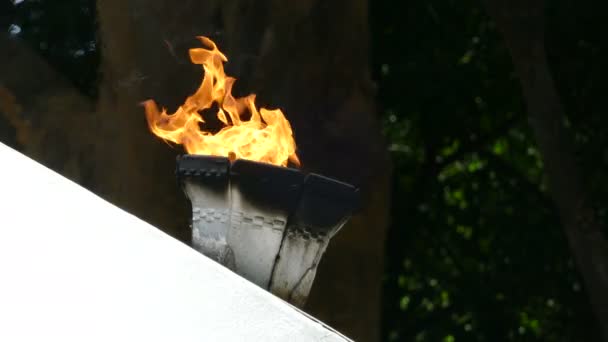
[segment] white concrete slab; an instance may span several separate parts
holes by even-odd
[[[279,299],[148,224],[99,198],[90,192],[0,143],[0,341],[130,341],[344,341],[348,340]]]

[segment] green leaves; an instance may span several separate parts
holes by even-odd
[[[573,290],[573,283],[580,284],[576,270],[569,266],[570,254],[554,206],[547,200],[542,161],[528,128],[524,103],[507,51],[499,35],[477,2],[414,1],[400,3],[377,1],[371,3],[375,69],[379,87],[378,98],[387,141],[394,163],[393,222],[389,235],[385,293],[385,338],[396,341],[494,341],[513,340],[561,341],[582,340],[594,329],[590,309],[582,292]],[[570,119],[566,121],[579,133],[578,143],[600,155],[596,143],[608,136],[608,118],[596,119],[596,126]],[[599,176],[594,179],[599,199],[608,195],[607,182]],[[576,76],[564,59],[555,74]],[[594,175],[593,163],[586,167]]]

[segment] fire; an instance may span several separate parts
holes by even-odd
[[[144,101],[144,105],[149,128],[157,136],[164,140],[183,145],[188,154],[202,154],[228,157],[232,159],[240,158],[283,166],[287,166],[289,161],[299,166],[299,160],[295,152],[296,148],[291,126],[280,109],[269,110],[264,108],[258,110],[255,104],[255,94],[240,98],[234,98],[231,93],[232,88],[236,79],[225,75],[223,64],[228,59],[217,47],[213,41],[205,37],[197,37],[207,48],[191,48],[189,52],[192,63],[202,65],[204,72],[203,80],[197,91],[186,99],[185,103],[172,114],[167,114],[165,110],[160,111],[153,100]],[[215,134],[205,129],[205,122],[199,111],[211,108],[214,103],[218,105],[217,118],[225,126]],[[243,118],[246,113],[250,114],[249,118]]]

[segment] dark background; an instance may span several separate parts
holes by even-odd
[[[522,94],[522,69],[513,68],[518,49],[505,43],[501,29],[480,1],[416,0],[412,1],[375,0],[365,9],[366,35],[348,35],[351,17],[340,18],[349,2],[327,9],[330,18],[317,31],[300,34],[333,37],[324,45],[299,47],[309,49],[343,44],[362,45],[365,65],[352,64],[362,73],[371,72],[370,97],[376,106],[366,113],[378,119],[380,127],[361,125],[384,134],[379,144],[390,152],[390,164],[377,161],[391,178],[390,188],[377,190],[390,208],[390,223],[383,249],[384,261],[373,265],[383,271],[380,321],[367,320],[369,331],[379,331],[384,341],[601,341],[601,330],[608,322],[594,307],[602,304],[588,289],[591,283],[604,292],[608,290],[591,276],[585,278],[580,265],[603,262],[601,255],[595,259],[575,258],[577,248],[567,236],[567,204],[551,191],[561,185],[551,180],[549,165],[559,171],[564,166],[557,162],[547,162],[546,153],[552,146],[537,147],[539,130],[528,124],[534,110],[533,99]],[[521,31],[515,40],[535,39],[534,27],[544,28],[544,44],[548,64],[563,111],[555,115],[565,133],[557,154],[572,158],[579,171],[571,179],[583,189],[570,197],[584,196],[595,226],[606,227],[608,195],[608,117],[604,83],[608,73],[606,2],[555,0],[542,6],[541,15],[515,24]],[[104,101],[99,86],[105,76],[102,65],[103,34],[99,34],[98,8],[94,0],[26,0],[17,4],[3,0],[0,4],[0,31],[42,57],[60,75],[62,87],[67,84],[92,101]],[[9,96],[5,95],[0,117],[0,141],[36,157],[37,150],[26,146],[38,136],[10,116]],[[358,155],[375,155],[367,143],[327,145],[348,158],[350,169],[366,169],[365,160],[357,164]],[[308,159],[310,167],[364,185],[371,176],[362,171],[350,177],[336,165]],[[53,116],[38,120],[33,109],[24,120],[47,129],[41,142],[56,136]],[[347,320],[319,314],[321,318],[361,341],[376,339],[350,329]],[[77,181],[113,200],[114,192],[96,184],[94,173],[78,172]],[[314,116],[294,119],[296,138],[313,136]],[[23,90],[13,90],[18,102],[29,103],[38,95],[35,85]],[[285,98],[261,87],[261,102],[282,104]],[[254,1],[247,10],[255,14],[256,21],[281,21],[258,12]],[[353,284],[375,276],[373,272],[345,280]],[[256,89],[254,76],[250,76],[240,92]],[[246,20],[234,26],[258,36]],[[74,161],[77,165],[98,148],[93,146]],[[366,301],[367,292],[353,292],[353,301]],[[21,75],[36,84],[36,75],[22,68]],[[316,147],[303,144],[304,162]],[[0,74],[0,84],[11,90],[9,77]],[[357,264],[367,257],[354,255],[344,261]],[[232,72],[240,75],[257,66],[245,66]],[[220,43],[232,36],[214,31]],[[332,283],[335,277],[326,272],[318,276]],[[146,210],[124,204],[126,208],[139,214]],[[159,95],[153,90],[138,93],[134,96]],[[53,168],[52,157],[37,156]],[[78,130],[78,118],[65,124]],[[170,231],[186,241],[187,232]],[[522,4],[525,14],[535,1]],[[12,49],[11,61],[22,58]],[[322,62],[310,59],[311,70]],[[331,29],[332,25],[344,27],[343,31]],[[319,111],[332,107],[330,100]],[[356,115],[343,122],[359,120]],[[74,110],[66,104],[62,111]],[[77,153],[68,148],[63,154]],[[369,201],[379,203],[373,194]],[[96,123],[86,129],[97,130]],[[311,311],[316,314],[314,298]]]

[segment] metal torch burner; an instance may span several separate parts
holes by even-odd
[[[192,205],[192,244],[195,249],[272,293],[297,306],[304,305],[312,285],[319,262],[330,240],[347,221],[358,203],[359,193],[355,187],[314,173],[304,174],[299,170],[239,159],[231,163],[228,158],[196,155],[184,155],[177,158],[177,176]]]

